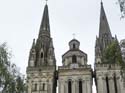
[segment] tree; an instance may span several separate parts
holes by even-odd
[[[16,65],[11,63],[10,58],[11,60],[11,54],[8,50],[7,45],[6,47],[6,43],[4,43],[0,45],[0,93],[24,93],[25,89],[24,77],[23,76],[17,69]]]
[[[119,6],[120,6],[121,16],[122,18],[125,17],[125,0],[118,0]]]
[[[103,59],[104,63],[108,63],[115,64],[113,63],[122,64],[123,63],[122,59],[121,50],[118,42],[117,39],[114,41],[108,46],[107,47],[104,51],[103,55]]]
[[[25,86],[24,82],[24,78],[22,78],[19,76],[17,76],[16,81],[16,87],[17,93],[24,93],[24,90],[26,90],[26,87],[23,86]]]
[[[122,72],[121,73],[124,81],[125,83],[125,64],[122,59],[121,49],[120,48],[119,44],[117,40],[116,40],[110,44],[105,50],[103,54],[103,60],[104,64],[119,64],[121,66],[121,70]]]

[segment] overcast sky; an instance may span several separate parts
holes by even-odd
[[[77,35],[75,36],[80,42],[80,49],[84,51],[84,52],[88,54],[88,64],[94,65],[94,50],[96,35],[98,35],[99,29],[100,4],[100,0],[49,0],[48,2],[49,12],[51,31],[51,35],[53,39],[54,44],[57,63],[57,65],[61,65],[61,57],[69,48],[68,43],[72,38],[73,40],[73,35],[71,34],[75,33]],[[21,72],[25,74],[27,65],[28,63],[29,52],[34,38],[37,38],[42,17],[44,6],[46,4],[45,0],[0,0],[0,43],[6,42],[8,43],[8,47],[12,50],[13,57],[12,58],[12,62],[13,62],[19,67]],[[103,3],[106,13],[110,27],[113,36],[117,35],[119,41],[125,38],[125,19],[120,20],[120,14],[119,7],[117,3],[117,0],[103,0]]]

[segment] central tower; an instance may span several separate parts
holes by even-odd
[[[78,40],[74,39],[72,39],[69,43],[69,49],[62,57],[62,62],[63,66],[59,66],[58,71],[58,72],[59,92],[57,93],[92,93],[92,70],[90,65],[87,65],[87,54],[82,51],[79,49],[80,43]]]

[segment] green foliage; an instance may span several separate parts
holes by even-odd
[[[103,56],[103,62],[105,63],[109,63],[114,64],[112,63],[122,64],[123,63],[122,58],[120,47],[118,42],[117,41],[116,39],[115,41],[110,44],[105,50]]]
[[[11,63],[10,58],[11,58],[11,54],[8,50],[7,45],[6,47],[6,43],[2,43],[4,44],[0,45],[0,93],[24,93],[25,89],[24,77],[21,75],[17,69],[16,65]]]
[[[117,40],[115,41],[108,46],[105,50],[103,56],[103,62],[107,64],[107,63],[110,64],[119,64],[121,67],[122,72],[122,76],[125,83],[125,64],[122,59],[122,56],[120,47],[118,41]]]
[[[121,18],[124,18],[125,16],[125,0],[118,0],[118,1],[120,8],[121,14]]]
[[[24,80],[24,79],[19,76],[16,78],[16,83],[17,81],[16,86],[17,93],[23,93],[25,89],[24,85],[25,87]]]

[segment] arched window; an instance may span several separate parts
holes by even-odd
[[[117,80],[115,75],[114,77],[114,81],[115,93],[118,93],[117,88]]]
[[[70,79],[68,82],[68,93],[72,93],[72,84]]]
[[[73,55],[72,58],[72,63],[76,63],[77,60],[75,55]]]
[[[79,80],[79,93],[82,93],[83,89],[82,91],[82,82],[83,81]]]
[[[107,89],[107,93],[109,93],[109,81],[107,76],[106,79],[106,83]]]
[[[37,84],[34,84],[34,91],[37,91]]]
[[[43,58],[43,52],[41,52],[41,58]]]
[[[43,83],[43,91],[45,91],[45,83]]]
[[[73,43],[73,49],[77,48],[76,47],[75,43],[74,45]]]

